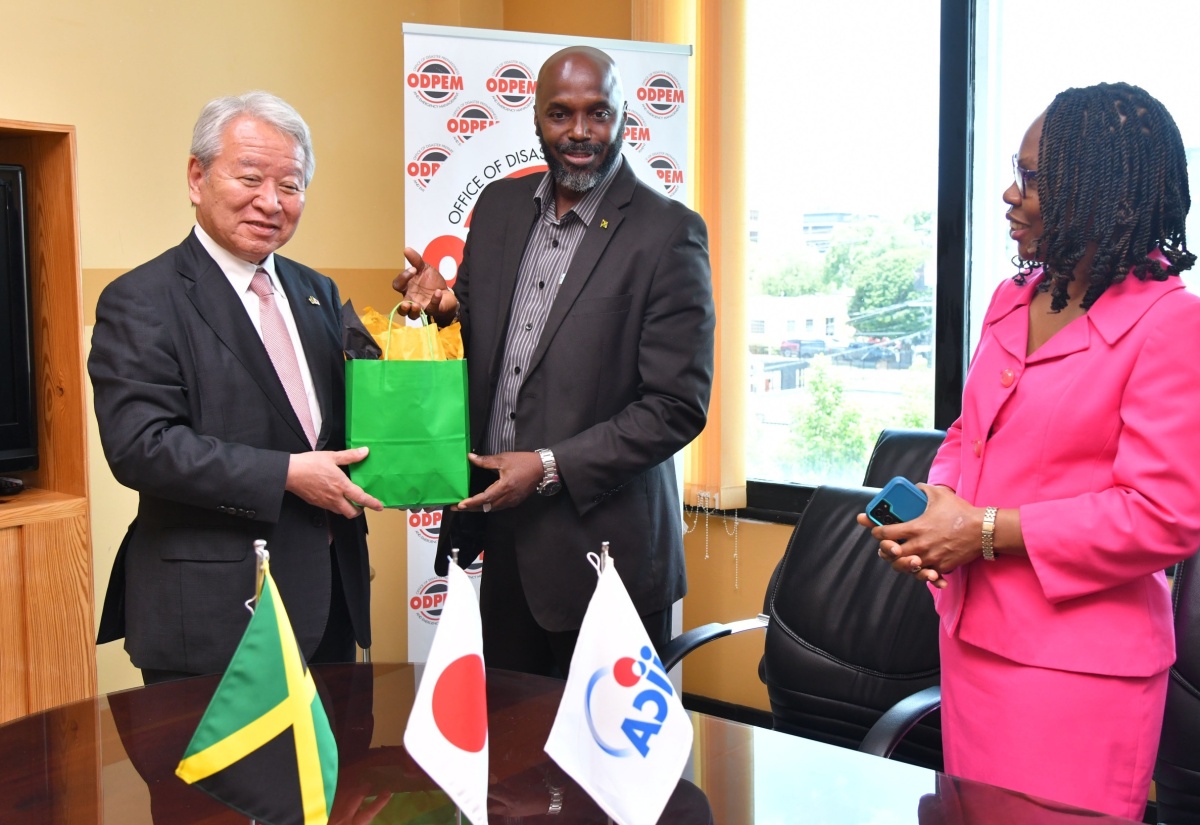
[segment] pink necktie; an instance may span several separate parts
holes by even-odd
[[[311,446],[316,447],[316,434],[295,349],[282,315],[273,297],[274,291],[266,271],[261,267],[256,270],[249,286],[259,299],[261,331],[265,347]]]

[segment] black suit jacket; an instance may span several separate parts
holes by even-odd
[[[221,671],[230,659],[250,616],[242,604],[254,594],[255,581],[254,539],[267,539],[273,575],[304,654],[312,655],[324,631],[332,589],[328,537],[332,535],[357,643],[370,646],[369,570],[363,517],[349,521],[284,491],[289,455],[311,449],[262,342],[229,280],[192,233],[182,244],[113,281],[100,295],[88,366],[103,449],[116,480],[139,493],[139,508],[114,566],[98,642],[126,636],[125,647],[136,667],[197,672]],[[324,418],[316,449],[344,449],[344,381],[339,294],[331,279],[276,254],[276,270],[294,315]]]
[[[705,224],[699,215],[640,182],[623,162],[571,262],[524,377],[516,408],[516,450],[553,449],[565,489],[555,497],[530,496],[518,509],[520,527],[516,540],[521,577],[534,617],[550,631],[578,629],[598,577],[585,555],[609,540],[613,558],[640,614],[664,609],[686,593],[679,493],[672,457],[703,429],[711,387],[715,320]],[[476,206],[454,289],[460,302],[468,370],[472,446],[480,453],[500,370],[514,291],[526,242],[537,215],[533,197],[542,176],[533,175],[489,184]],[[479,553],[484,516],[446,511],[438,557],[458,545],[464,566]],[[475,472],[473,495],[495,479],[493,474]]]

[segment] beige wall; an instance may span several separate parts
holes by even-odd
[[[85,323],[91,325],[98,291],[119,274],[181,241],[192,223],[184,176],[191,125],[202,104],[214,96],[262,87],[283,96],[302,112],[312,128],[318,164],[302,225],[285,253],[331,274],[356,305],[384,306],[390,299],[390,276],[402,263],[404,88],[401,31],[404,22],[573,34],[622,39],[630,37],[630,4],[572,9],[538,0],[352,0],[343,4],[303,0],[208,0],[204,4],[152,3],[141,0],[8,0],[5,7],[6,64],[21,71],[0,86],[0,117],[76,125]],[[714,532],[716,551],[705,561],[700,531],[687,537],[693,596],[688,598],[686,625],[753,614],[787,534],[770,527],[742,525],[740,590],[733,591],[731,553],[723,528]],[[406,551],[403,513],[370,514],[372,561],[377,573],[373,614],[378,661],[407,658],[405,602]],[[100,450],[94,417],[89,417],[89,457],[97,611],[106,589],[113,555],[136,507],[136,496],[113,481]],[[762,638],[729,642],[699,656],[687,689],[762,707],[766,696],[752,674]],[[118,642],[98,648],[100,692],[137,685],[138,678]]]

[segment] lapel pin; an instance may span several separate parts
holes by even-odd
[[[600,228],[603,229],[607,229],[609,224],[608,220],[606,219],[602,219],[600,223]]]
[[[310,304],[315,306],[319,306],[321,304],[315,296],[310,295],[307,299]]]

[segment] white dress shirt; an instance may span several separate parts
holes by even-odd
[[[262,267],[267,273],[274,290],[274,297],[282,316],[296,353],[315,433],[320,434],[323,421],[311,374],[291,308],[274,267],[274,254],[269,255],[260,265],[252,264],[238,258],[218,244],[197,224],[194,228],[197,239],[218,265],[240,297],[250,319],[261,340],[262,335],[259,298],[250,288],[250,283],[258,267]]]

